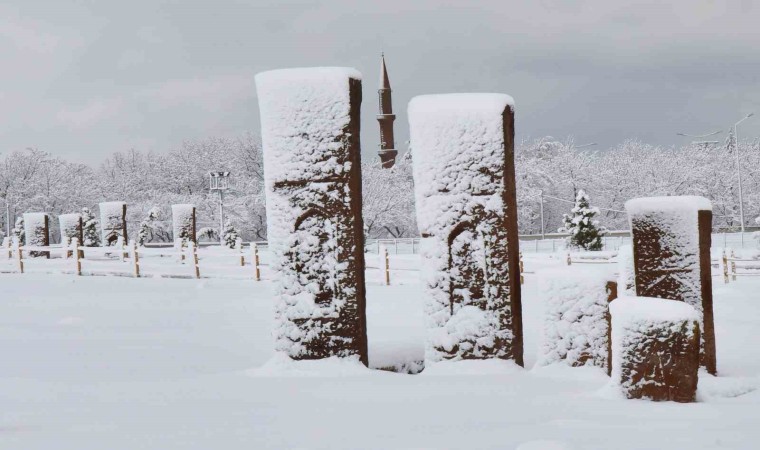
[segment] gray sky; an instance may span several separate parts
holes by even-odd
[[[686,142],[675,132],[700,133],[727,128],[746,113],[759,113],[739,126],[740,137],[760,136],[760,5],[753,1],[566,1],[494,2],[386,0],[382,2],[281,0],[233,1],[13,1],[0,4],[0,52],[3,62],[0,78],[0,153],[32,146],[78,161],[97,163],[113,151],[131,149],[166,151],[186,139],[210,136],[232,136],[247,130],[258,132],[259,122],[253,74],[273,68],[328,65],[353,66],[364,74],[362,149],[367,156],[377,151],[376,98],[380,50],[386,53],[397,118],[397,148],[405,150],[408,137],[406,107],[413,95],[449,92],[504,92],[516,99],[518,139],[548,135],[561,138],[573,135],[577,143],[598,142],[600,149],[631,137],[666,146]]]

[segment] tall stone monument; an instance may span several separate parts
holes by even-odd
[[[293,359],[316,359],[334,356],[356,356],[367,365],[364,268],[360,144],[361,75],[353,69],[327,67],[278,70],[257,74],[256,81],[260,109],[267,204],[268,239],[273,258],[276,297],[274,331],[277,350],[285,352]]]
[[[426,359],[433,361],[445,359],[511,359],[522,366],[523,358],[519,256],[514,166],[514,105],[511,97],[499,94],[450,94],[415,97],[409,104],[409,114],[417,215],[421,237],[421,250],[428,329]]]

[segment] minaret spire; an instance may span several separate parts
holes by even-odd
[[[392,111],[392,105],[391,90],[385,61],[383,52],[381,54],[381,66],[379,87],[378,91],[379,101],[379,111],[377,118],[380,128],[380,149],[378,153],[383,168],[389,168],[393,167],[397,153],[395,147],[393,127],[395,116]]]

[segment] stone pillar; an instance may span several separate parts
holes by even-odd
[[[80,213],[75,213],[71,214],[65,214],[59,215],[59,223],[61,239],[61,243],[64,244],[70,243],[72,239],[76,238],[81,246],[83,245],[83,219]]]
[[[523,364],[521,301],[514,164],[514,109],[512,97],[500,94],[450,94],[415,97],[409,104],[409,115],[418,225],[421,233],[421,250],[428,329],[426,359],[433,361],[445,359],[513,359],[519,366]]]
[[[619,386],[623,394],[630,399],[647,399],[659,401],[694,402],[698,382],[700,329],[699,325],[700,315],[694,308],[684,302],[676,302],[665,299],[641,297],[621,297],[610,304],[612,323],[612,382]]]
[[[316,359],[334,356],[357,356],[364,364],[368,364],[365,309],[364,248],[362,209],[360,142],[361,75],[351,68],[308,68],[271,71],[257,74],[256,81],[260,110],[263,148],[269,247],[272,253],[276,295],[274,332],[277,350],[285,352],[293,359]]]
[[[111,246],[115,245],[119,237],[122,237],[124,243],[128,243],[126,215],[127,211],[127,206],[125,202],[104,202],[99,204],[100,212],[100,221],[102,237],[102,246]]]
[[[49,217],[47,213],[23,213],[24,222],[25,246],[39,246],[46,247],[50,245],[49,236]],[[45,251],[30,251],[28,256],[35,257],[41,257],[50,258],[50,253]]]
[[[710,265],[711,229],[712,218],[711,203],[703,197],[674,196],[633,199],[626,203],[632,230],[636,295],[682,301],[692,306],[700,314],[701,336],[701,363],[711,375],[717,373],[716,361],[711,272]]]
[[[197,244],[196,235],[196,209],[195,205],[189,204],[178,204],[172,206],[173,239],[185,239]]]

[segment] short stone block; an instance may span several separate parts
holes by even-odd
[[[612,321],[612,381],[618,385],[625,396],[630,399],[648,399],[656,401],[694,402],[696,394],[698,379],[700,340],[700,315],[694,308],[684,302],[644,297],[622,297],[609,304]]]

